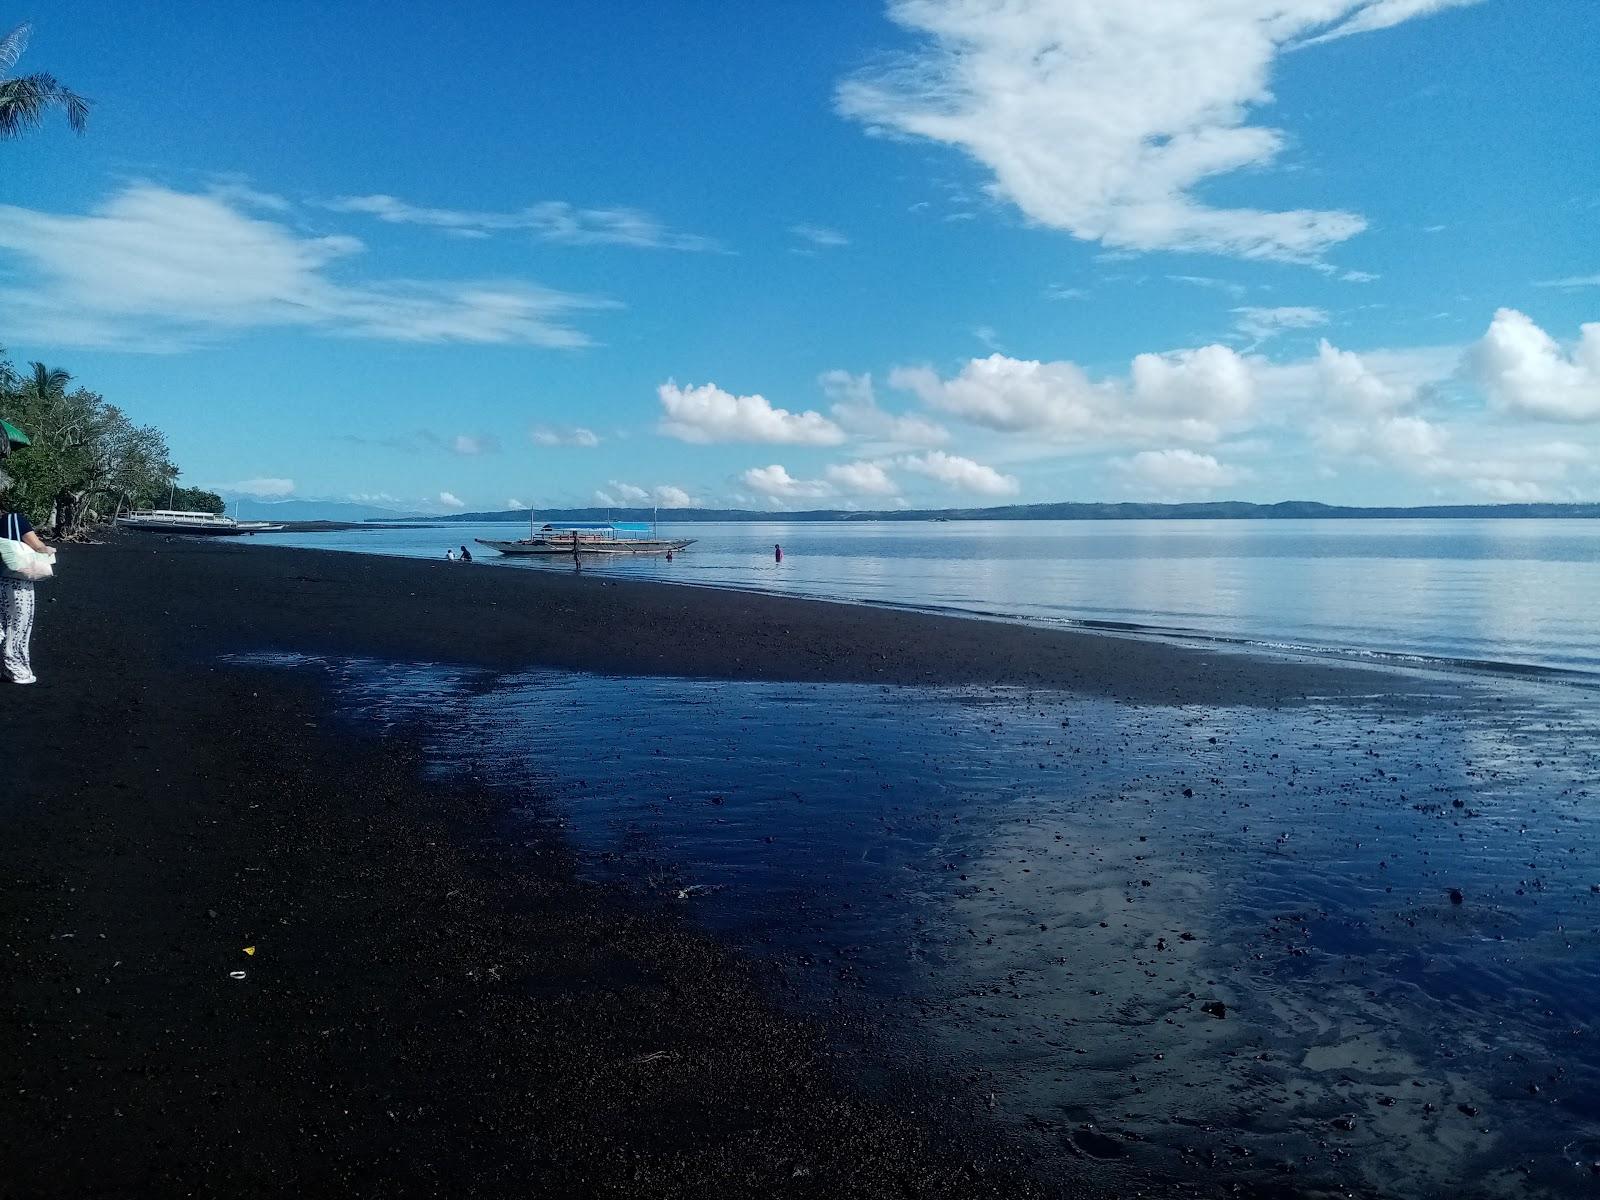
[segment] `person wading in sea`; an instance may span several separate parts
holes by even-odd
[[[0,627],[4,637],[3,660],[5,676],[15,684],[31,684],[37,682],[31,668],[30,644],[35,612],[35,584],[30,580],[0,576]],[[56,553],[40,539],[25,516],[5,507],[5,495],[13,480],[0,471],[0,536],[21,542],[37,552],[52,556]]]

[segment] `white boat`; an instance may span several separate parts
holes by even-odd
[[[265,522],[242,522],[221,514],[199,511],[177,510],[139,510],[117,516],[116,523],[118,527],[142,531],[192,535],[229,536],[284,530],[284,525]]]
[[[653,525],[649,523],[610,522],[546,524],[536,530],[530,517],[529,538],[507,541],[478,538],[476,542],[507,555],[570,555],[574,553],[613,555],[659,555],[681,550],[693,544],[696,539],[663,539],[656,537]]]

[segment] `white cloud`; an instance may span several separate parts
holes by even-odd
[[[1004,475],[987,465],[938,450],[933,450],[923,454],[902,456],[895,461],[898,466],[933,479],[957,489],[992,496],[1014,495],[1020,490],[1020,483],[1013,477]]]
[[[1317,327],[1328,324],[1329,314],[1321,308],[1301,306],[1260,307],[1253,306],[1241,306],[1231,310],[1237,319],[1235,327],[1254,344],[1259,344],[1283,332]]]
[[[609,301],[551,290],[521,281],[388,279],[349,284],[336,277],[365,247],[354,237],[307,235],[289,224],[248,213],[225,195],[184,193],[149,183],[129,184],[85,216],[51,214],[0,204],[0,251],[14,256],[13,282],[0,287],[9,335],[51,344],[163,353],[251,328],[296,327],[335,336],[414,342],[517,343],[569,350],[591,344],[589,337],[568,323],[574,313],[617,306]]]
[[[602,439],[591,430],[581,427],[566,429],[558,429],[540,426],[530,430],[530,438],[535,444],[548,447],[567,446],[591,448],[599,445]]]
[[[1198,349],[1139,355],[1132,361],[1128,380],[1094,380],[1075,362],[1020,360],[997,354],[969,361],[956,376],[945,381],[929,368],[897,368],[890,376],[891,385],[915,392],[926,404],[996,431],[1036,433],[1060,441],[1154,440],[1176,437],[1186,441],[1215,442],[1224,430],[1242,421],[1254,405],[1256,390],[1250,364],[1229,347],[1214,345]]]
[[[466,507],[465,502],[449,491],[441,491],[437,497],[437,503],[444,508],[452,510],[460,510]]]
[[[718,251],[723,248],[715,239],[673,231],[645,212],[623,207],[584,209],[562,201],[543,201],[508,214],[418,206],[388,195],[338,197],[323,206],[334,211],[365,214],[389,223],[428,226],[460,236],[485,238],[497,232],[527,231],[543,241],[569,245],[620,245],[633,247],[693,251]]]
[[[1122,4],[1113,11],[1089,0],[889,0],[888,15],[920,40],[914,52],[844,82],[836,92],[839,110],[875,130],[959,147],[991,172],[993,192],[1013,203],[1032,221],[1119,249],[1208,251],[1247,258],[1311,261],[1366,227],[1363,218],[1350,212],[1209,207],[1194,194],[1206,180],[1273,163],[1287,140],[1280,131],[1248,123],[1253,109],[1270,103],[1269,80],[1276,55],[1309,35],[1341,35],[1385,27],[1462,0],[1242,0]]]
[[[1492,401],[1511,412],[1544,420],[1576,422],[1600,420],[1600,322],[1582,325],[1579,340],[1569,353],[1525,314],[1508,308],[1499,309],[1483,339],[1477,344],[1471,356],[1471,370]]]
[[[791,477],[785,467],[779,464],[747,469],[740,477],[742,484],[765,498],[783,500],[826,498],[834,494],[834,487],[827,480],[804,480]]]
[[[477,456],[498,452],[500,447],[497,439],[490,435],[459,434],[450,439],[449,446],[453,453],[463,456]]]
[[[831,420],[814,411],[794,413],[773,406],[761,395],[735,396],[711,384],[683,389],[671,381],[658,387],[658,395],[666,415],[660,425],[661,432],[683,441],[694,443],[745,442],[820,446],[837,445],[845,440],[845,432]]]
[[[951,435],[947,429],[920,415],[889,413],[878,407],[871,376],[867,374],[857,376],[840,370],[823,373],[819,381],[826,395],[833,401],[830,411],[837,424],[848,433],[867,439],[886,448],[938,446],[949,441]]]
[[[1387,413],[1411,403],[1416,397],[1418,388],[1408,380],[1381,377],[1360,355],[1337,349],[1324,339],[1320,342],[1317,361],[1318,383],[1321,395],[1329,407],[1341,411],[1370,415]]]
[[[512,497],[508,498],[505,505],[507,509],[520,509],[530,507],[527,503],[520,499]]]
[[[661,485],[654,490],[654,498],[659,505],[664,508],[686,508],[695,506],[695,500],[683,489],[674,485]]]
[[[680,487],[668,484],[649,489],[612,479],[605,488],[594,492],[594,502],[607,507],[640,507],[657,506],[665,508],[683,508],[695,506],[696,502],[690,494]]]
[[[899,489],[880,463],[869,461],[855,461],[829,465],[824,472],[825,479],[843,494],[893,496]]]
[[[1307,429],[1313,444],[1326,452],[1363,461],[1413,479],[1461,486],[1491,500],[1514,501],[1577,497],[1568,481],[1575,470],[1592,468],[1596,458],[1593,449],[1567,440],[1529,440],[1524,430],[1504,419],[1521,415],[1504,405],[1494,409],[1443,407],[1435,414],[1423,410],[1435,400],[1436,387],[1450,375],[1448,361],[1461,362],[1459,350],[1450,356],[1421,352],[1360,355],[1322,343],[1315,361],[1307,407],[1311,415]],[[1519,348],[1537,347],[1537,341],[1510,323],[1509,345]],[[1466,360],[1483,363],[1482,344]]]
[[[1575,276],[1537,282],[1535,286],[1541,287],[1571,289],[1594,287],[1600,287],[1600,274],[1585,276]]]
[[[1158,490],[1161,495],[1202,493],[1233,485],[1242,478],[1242,472],[1221,463],[1215,457],[1183,448],[1143,451],[1118,464],[1136,483]]]
[[[835,229],[807,223],[790,226],[790,234],[819,248],[835,248],[849,245],[849,238]]]
[[[260,498],[271,497],[285,497],[291,495],[295,489],[294,480],[286,478],[264,477],[211,485],[213,489],[221,493]]]
[[[385,506],[397,505],[404,502],[398,497],[386,492],[379,492],[375,493],[350,493],[347,498],[350,502],[365,504]]]
[[[1389,28],[1414,18],[1428,15],[1451,8],[1471,6],[1483,0],[1370,0],[1346,19],[1329,31],[1306,41],[1303,45],[1311,45],[1357,34]]]

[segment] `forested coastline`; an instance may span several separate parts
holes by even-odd
[[[4,503],[56,537],[72,537],[123,510],[155,506],[222,512],[225,506],[221,497],[203,489],[177,487],[180,469],[173,463],[164,433],[154,426],[140,425],[96,391],[76,383],[69,372],[34,361],[21,370],[0,351],[0,417],[27,441],[0,432],[0,470],[12,480]]]

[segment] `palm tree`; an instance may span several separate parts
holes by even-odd
[[[63,108],[69,127],[80,134],[84,131],[91,102],[68,89],[51,75],[40,73],[11,77],[10,73],[27,45],[30,27],[23,23],[0,41],[0,140],[18,137],[41,122],[48,109]]]
[[[23,376],[18,390],[24,398],[42,405],[57,401],[64,397],[66,385],[72,378],[71,374],[59,368],[49,368],[39,362],[31,362],[31,374]]]

